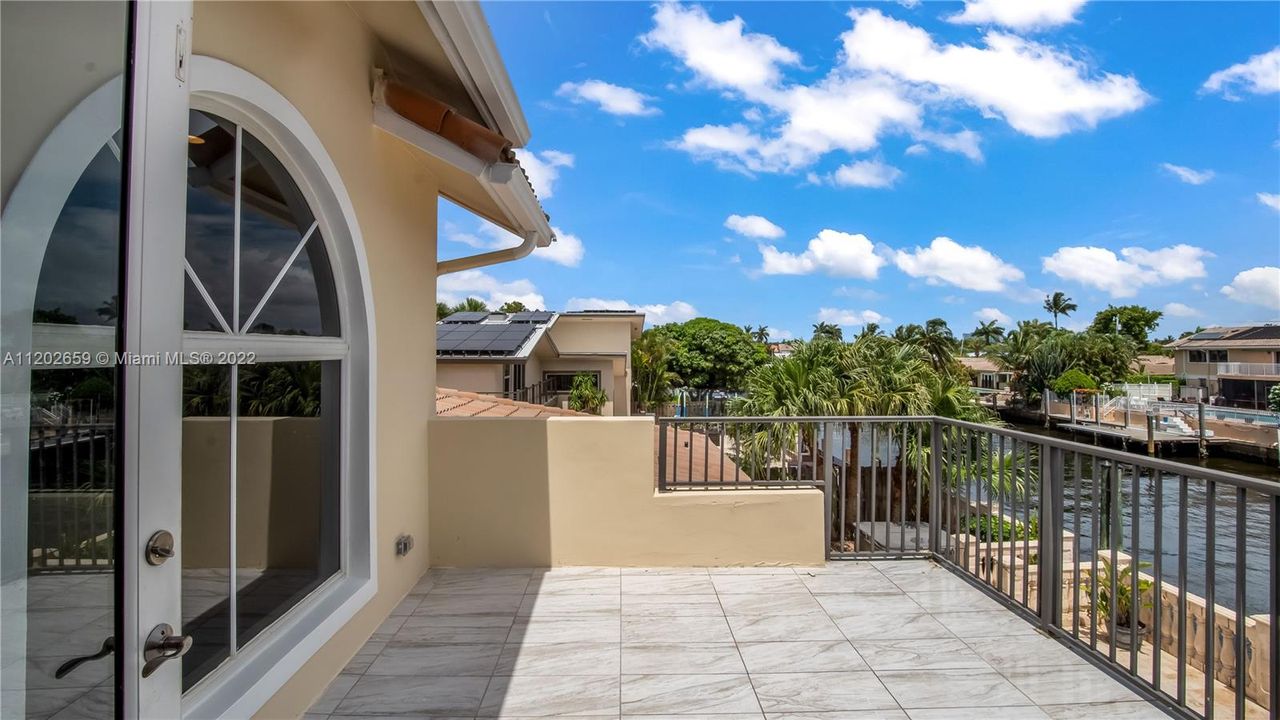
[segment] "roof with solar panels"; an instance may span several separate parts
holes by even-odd
[[[529,311],[512,313],[490,312],[456,312],[437,322],[437,358],[466,359],[524,358],[530,355],[541,337],[560,317],[599,316],[617,317],[630,315],[643,318],[643,313],[627,310],[584,310],[569,312]]]
[[[1165,347],[1172,349],[1247,348],[1274,349],[1280,350],[1280,324],[1262,324],[1258,325],[1231,327],[1213,327],[1202,330],[1190,336],[1168,343]]]

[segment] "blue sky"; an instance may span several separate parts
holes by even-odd
[[[853,329],[872,319],[888,328],[941,315],[958,332],[971,330],[981,317],[1041,318],[1043,294],[1062,289],[1081,306],[1068,327],[1084,326],[1106,304],[1139,303],[1167,311],[1159,332],[1280,318],[1280,3],[1109,2],[976,0],[952,3],[487,3],[485,11],[534,133],[521,158],[563,241],[524,260],[440,279],[442,300],[473,294],[495,302],[515,297],[552,309],[640,306],[658,321],[707,315],[738,324],[767,325],[779,336],[807,337],[820,319]],[[440,255],[452,257],[515,241],[442,201]]]

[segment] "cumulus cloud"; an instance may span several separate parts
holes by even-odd
[[[1085,4],[1085,0],[966,0],[963,11],[947,18],[949,22],[961,24],[999,25],[1018,30],[1037,30],[1075,22],[1075,14]]]
[[[1183,303],[1177,302],[1168,302],[1162,309],[1164,314],[1171,317],[1195,317],[1201,315],[1199,310]]]
[[[1187,167],[1165,162],[1161,163],[1160,167],[1183,182],[1192,185],[1201,185],[1209,181],[1214,178],[1215,174],[1212,170],[1208,170],[1198,171]]]
[[[892,251],[892,258],[896,266],[905,273],[913,277],[926,279],[929,284],[947,284],[966,289],[981,291],[1004,291],[1012,284],[1023,279],[1023,272],[980,246],[964,246],[947,237],[935,237],[928,248],[917,247],[911,251]]]
[[[1253,56],[1243,62],[1213,73],[1201,86],[1201,93],[1221,93],[1226,99],[1234,101],[1241,99],[1239,93],[1266,94],[1280,92],[1280,45],[1270,51]]]
[[[1019,132],[1035,137],[1054,137],[1079,129],[1091,129],[1101,121],[1138,110],[1151,100],[1134,77],[1098,72],[1067,52],[1013,35],[990,30],[984,35],[983,46],[938,44],[926,31],[872,9],[849,11],[855,27],[842,35],[845,65],[854,70],[883,73],[907,83],[936,92],[941,97],[970,104],[988,116],[1001,117]]]
[[[580,82],[564,82],[555,93],[559,96],[565,97],[576,103],[591,103],[597,105],[605,113],[620,116],[647,116],[659,114],[661,110],[649,104],[654,98],[630,88],[595,79]]]
[[[989,307],[985,307],[973,313],[975,319],[981,322],[995,321],[1001,325],[1007,327],[1012,325],[1013,321],[1011,317],[997,308]]]
[[[791,331],[787,329],[769,327],[769,336],[771,341],[776,342],[783,342],[795,339],[795,334]]]
[[[725,227],[740,235],[747,237],[765,239],[777,239],[785,236],[785,231],[780,227],[762,216],[756,215],[743,215],[732,214],[723,222]]]
[[[567,300],[566,309],[570,311],[597,310],[630,310],[644,312],[648,325],[658,325],[674,322],[684,322],[698,316],[698,311],[689,303],[677,300],[667,304],[657,304],[637,305],[621,299],[583,298],[574,298]]]
[[[531,281],[522,279],[504,282],[480,270],[467,270],[440,276],[437,285],[437,293],[440,301],[453,304],[460,302],[468,297],[476,297],[482,300],[491,308],[496,308],[509,301],[518,301],[531,308],[546,308],[545,300]]]
[[[575,267],[579,266],[585,254],[585,249],[581,239],[556,227],[552,227],[557,239],[549,246],[535,249],[531,257],[548,261],[568,267]]]
[[[763,261],[760,273],[771,275],[803,275],[820,272],[833,276],[867,279],[875,279],[885,260],[876,254],[873,243],[863,234],[851,234],[825,228],[809,241],[805,251],[797,254],[779,250],[774,246],[763,244],[759,246]]]
[[[874,310],[855,310],[823,307],[818,310],[817,320],[845,327],[860,326],[870,323],[880,323],[886,318]]]
[[[1119,256],[1109,249],[1091,246],[1060,247],[1054,254],[1043,259],[1042,269],[1061,278],[1105,291],[1113,298],[1133,297],[1144,286],[1175,282],[1205,276],[1204,259],[1213,255],[1202,248],[1183,244],[1153,250],[1135,247],[1122,249]]]
[[[887,188],[892,186],[902,177],[903,172],[897,168],[876,160],[862,160],[839,167],[827,180],[831,184],[842,187]]]
[[[1231,283],[1221,288],[1221,293],[1234,300],[1244,303],[1253,304],[1280,311],[1280,267],[1270,266],[1262,266],[1240,272],[1233,279]]]
[[[1278,211],[1280,211],[1280,194],[1267,193],[1263,192],[1259,192],[1256,196],[1258,200],[1262,204]]]
[[[572,168],[576,158],[571,154],[555,150],[546,150],[539,153],[521,149],[516,149],[516,155],[530,183],[541,199],[546,200],[553,197],[555,184],[559,178],[561,168]]]

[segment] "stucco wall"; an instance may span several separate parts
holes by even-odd
[[[376,496],[375,501],[378,592],[375,597],[260,710],[259,717],[284,718],[300,716],[424,572],[428,564],[426,420],[434,414],[434,316],[422,311],[435,301],[436,211],[441,172],[420,154],[372,126],[371,71],[378,51],[374,36],[346,3],[195,3],[193,50],[240,66],[266,81],[295,105],[320,138],[343,178],[365,243],[376,322]],[[403,532],[415,536],[418,547],[405,558],[394,556],[394,538]]]
[[[631,337],[631,326],[629,321],[625,321],[591,318],[577,318],[567,315],[559,317],[549,332],[559,352],[568,354],[575,353],[626,353],[630,351]]]
[[[429,435],[430,455],[431,565],[436,566],[550,566],[571,565],[682,566],[820,564],[823,560],[822,495],[814,490],[695,492],[659,494],[655,491],[654,423],[651,418],[439,419],[432,421]]]
[[[435,363],[437,382],[440,387],[473,392],[499,392],[503,390],[501,363],[439,362]]]
[[[601,387],[605,392],[608,399],[600,413],[605,416],[626,414],[614,411],[619,408],[615,400],[617,389],[615,381],[615,367],[621,363],[609,358],[550,358],[543,361],[538,376],[529,382],[540,382],[544,380],[543,372],[599,372]],[[567,401],[567,393],[561,397]],[[621,406],[625,407],[628,403],[624,402]]]

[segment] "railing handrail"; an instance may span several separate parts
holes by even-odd
[[[1225,362],[1223,363],[1217,363],[1216,373],[1221,374],[1248,374],[1271,375],[1280,375],[1280,363],[1244,362]]]
[[[861,422],[866,423],[936,423],[985,432],[992,432],[1023,441],[1072,452],[1079,452],[1125,464],[1138,465],[1165,473],[1224,483],[1236,487],[1241,487],[1270,495],[1280,495],[1280,483],[1250,477],[1234,473],[1184,464],[1162,459],[1052,437],[996,425],[991,425],[931,415],[914,416],[730,416],[683,418],[679,417],[656,417],[657,424],[773,423],[777,424]]]

